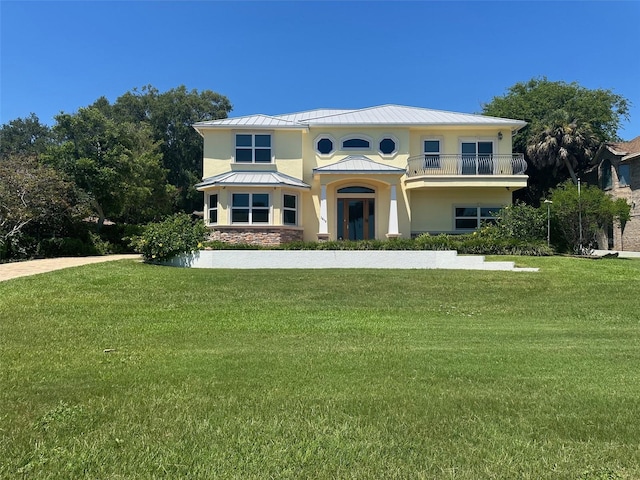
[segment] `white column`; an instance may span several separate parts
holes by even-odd
[[[398,224],[398,210],[396,192],[396,185],[391,185],[389,215],[388,230],[387,237],[396,237],[400,236]]]
[[[328,231],[327,208],[327,192],[326,185],[321,185],[320,209],[319,224],[319,235],[324,236],[328,236]]]

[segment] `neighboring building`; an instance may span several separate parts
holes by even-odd
[[[511,204],[512,192],[527,186],[526,163],[521,154],[512,154],[512,135],[526,125],[523,121],[394,105],[386,105],[356,110],[316,110],[276,116],[256,115],[196,123],[193,127],[204,137],[203,181],[196,187],[205,194],[205,220],[212,230],[211,238],[231,242],[274,244],[296,240],[379,239],[414,236],[423,233],[460,233],[472,231],[503,206]]]
[[[606,191],[614,198],[624,198],[631,206],[631,218],[622,229],[620,225],[615,226],[610,234],[613,241],[609,245],[615,250],[640,251],[640,136],[628,142],[606,143],[602,145],[594,157],[594,164],[598,165],[598,181],[600,188]]]

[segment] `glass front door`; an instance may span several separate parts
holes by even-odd
[[[373,198],[358,199],[356,198],[338,198],[337,214],[338,224],[337,238],[340,240],[354,240],[375,239],[375,202]]]

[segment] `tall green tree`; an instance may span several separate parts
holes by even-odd
[[[54,130],[59,138],[60,144],[50,148],[44,158],[74,179],[75,183],[88,194],[100,227],[106,218],[118,221],[141,223],[161,217],[172,210],[174,189],[166,182],[166,169],[162,168],[159,144],[155,142],[149,126],[144,123],[122,121],[114,116],[113,108],[106,99],[102,98],[89,107],[79,109],[77,113],[57,115]]]
[[[529,123],[513,139],[514,151],[524,153],[529,165],[530,187],[521,192],[521,198],[530,203],[536,203],[549,189],[572,177],[571,168],[576,177],[581,176],[589,164],[594,146],[604,141],[618,141],[617,132],[629,114],[629,103],[627,99],[607,89],[588,89],[574,82],[550,81],[545,76],[518,83],[508,88],[505,95],[495,97],[482,108],[482,114],[524,120]]]
[[[41,123],[38,117],[32,112],[29,117],[23,118],[18,118],[0,127],[0,160],[11,155],[38,155],[46,151],[49,145],[54,144],[54,136],[50,127]]]
[[[159,142],[163,165],[168,171],[168,181],[179,190],[177,208],[188,212],[202,208],[202,194],[195,190],[194,185],[202,179],[203,141],[191,125],[197,122],[225,118],[233,107],[228,99],[222,95],[209,90],[199,92],[195,89],[189,91],[184,85],[162,93],[153,86],[149,85],[126,93],[117,99],[113,106],[115,117],[127,122],[144,122],[150,126],[154,140]]]

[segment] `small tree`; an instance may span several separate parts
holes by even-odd
[[[605,230],[615,222],[626,223],[630,218],[630,207],[624,199],[614,199],[595,186],[588,185],[582,186],[579,192],[577,187],[571,181],[567,181],[551,191],[550,198],[552,202],[551,208],[555,243],[576,253],[580,253],[597,245],[597,238],[598,232]]]

